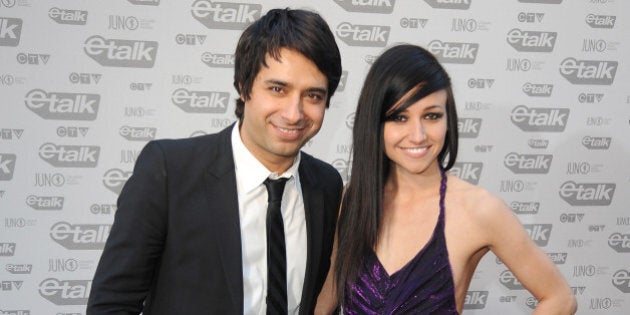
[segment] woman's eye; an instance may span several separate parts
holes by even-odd
[[[436,120],[441,118],[445,115],[442,113],[429,113],[425,115],[426,118],[430,120]]]
[[[389,121],[400,122],[404,122],[406,121],[406,117],[402,115],[393,115],[388,118]]]

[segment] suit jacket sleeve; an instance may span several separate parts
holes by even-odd
[[[132,175],[127,182],[119,197],[114,222],[94,276],[86,314],[90,315],[103,314],[138,314],[142,311],[143,303],[150,289],[162,252],[165,238],[167,219],[167,178],[164,154],[158,142],[150,142],[144,148],[138,158]]]

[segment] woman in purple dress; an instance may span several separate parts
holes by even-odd
[[[457,114],[449,76],[432,54],[420,47],[411,45],[398,45],[387,50],[375,61],[367,76],[360,96],[354,124],[352,173],[341,206],[336,247],[332,258],[334,264],[318,301],[317,314],[330,314],[339,304],[344,314],[458,314],[462,312],[467,290],[479,260],[491,250],[538,301],[535,314],[570,314],[576,311],[575,300],[567,283],[551,261],[532,241],[516,217],[500,198],[481,188],[446,173],[454,164],[458,149]]]

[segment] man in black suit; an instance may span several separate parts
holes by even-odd
[[[265,314],[268,284],[265,224],[267,192],[263,183],[267,177],[288,178],[282,200],[282,211],[286,242],[287,307],[290,314],[311,314],[330,265],[330,257],[342,187],[341,177],[331,166],[301,151],[302,146],[319,131],[327,107],[341,77],[340,54],[333,35],[325,21],[316,13],[302,10],[274,9],[249,26],[242,34],[236,49],[234,85],[240,96],[235,111],[239,122],[215,134],[187,139],[153,141],[147,144],[138,157],[133,173],[120,195],[115,220],[94,277],[87,309],[87,315],[98,314]]]

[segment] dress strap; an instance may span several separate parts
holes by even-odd
[[[440,221],[444,221],[444,210],[445,208],[444,204],[445,196],[447,185],[447,176],[445,170],[440,166],[441,179],[440,190],[440,196],[439,205],[440,209],[439,218]]]

